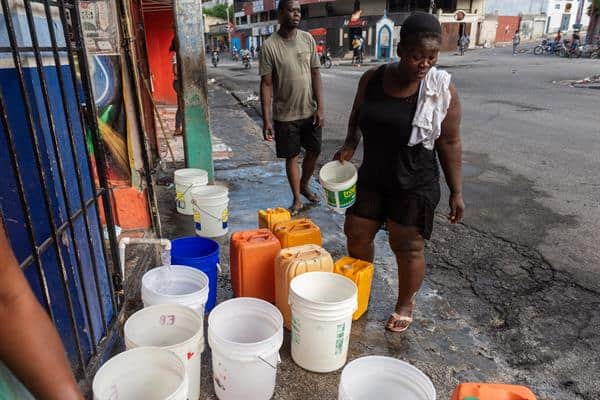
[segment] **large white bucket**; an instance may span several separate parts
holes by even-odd
[[[137,400],[141,399],[150,400],[186,400],[188,397],[187,393],[188,385],[185,367],[181,360],[175,354],[170,351],[155,347],[142,347],[121,353],[107,361],[97,372],[94,378],[92,387],[94,400]]]
[[[199,169],[187,168],[185,169],[180,169],[175,171],[174,176],[174,180],[176,191],[176,208],[179,213],[185,215],[193,215],[191,191],[194,188],[203,186],[208,184],[208,175],[207,171]]]
[[[347,365],[342,372],[339,389],[338,400],[369,400],[373,399],[382,400],[408,399],[413,400],[436,400],[436,391],[430,379],[422,371],[407,363],[393,358],[378,356],[369,356],[354,360]]]
[[[321,169],[319,174],[320,182],[324,190],[325,198],[328,205],[337,212],[341,213],[354,204],[356,200],[356,185],[358,177],[357,171],[353,164],[349,162],[342,163],[338,161],[333,161],[324,165]]]
[[[197,269],[186,266],[174,265],[170,267],[159,267],[152,269],[145,273],[142,279],[141,296],[144,307],[160,304],[174,303],[183,305],[192,309],[202,318],[204,317],[205,307],[209,294],[209,278],[205,273]]]
[[[201,359],[201,354],[204,350],[203,319],[194,311],[184,306],[175,304],[161,304],[142,309],[131,316],[124,325],[125,346],[129,349],[145,346],[154,346],[169,350],[178,356],[185,366],[188,379],[188,398],[196,400],[200,395]]]
[[[191,191],[195,229],[197,236],[210,238],[224,236],[228,230],[228,219],[229,215],[228,206],[228,190],[226,187],[217,185],[198,187]]]
[[[291,281],[289,300],[292,311],[292,343],[291,350],[292,358],[301,367],[312,372],[330,372],[341,368],[346,362],[353,315],[357,308],[357,286],[349,279],[341,275],[327,272],[310,272],[298,276]]]
[[[214,386],[217,397],[221,400],[268,400],[273,396],[275,387],[277,368],[279,361],[279,351],[283,342],[283,318],[279,310],[271,304],[263,300],[251,298],[236,298],[220,304],[209,314],[208,329],[208,342],[212,352],[212,362]]]

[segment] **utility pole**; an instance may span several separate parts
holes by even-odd
[[[228,39],[228,43],[229,49],[231,54],[233,54],[233,49],[232,44],[230,19],[229,6],[229,2],[226,2],[226,9],[227,23]]]
[[[175,20],[175,27],[178,45],[177,58],[177,64],[180,80],[180,104],[182,108],[184,135],[184,147],[186,166],[192,168],[200,168],[208,172],[210,182],[214,182],[214,168],[212,156],[212,145],[209,121],[207,75],[205,60],[204,31],[203,13],[201,7],[199,12],[197,2],[188,0],[174,0],[173,9]]]

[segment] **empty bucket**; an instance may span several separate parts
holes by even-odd
[[[196,237],[182,237],[172,241],[171,260],[173,265],[185,265],[202,271],[208,276],[209,282],[209,293],[206,305],[206,312],[210,312],[216,303],[220,245],[212,239]]]
[[[326,201],[329,207],[340,213],[344,212],[348,208],[354,204],[356,200],[356,185],[358,177],[357,171],[354,165],[349,162],[342,163],[338,161],[333,161],[324,165],[321,169],[319,173],[320,182],[324,190]]]
[[[206,185],[208,184],[208,175],[207,171],[199,169],[187,168],[185,169],[180,169],[175,171],[174,176],[174,180],[176,192],[176,208],[179,213],[185,215],[193,215],[191,191],[194,188]]]
[[[374,356],[369,356],[354,360],[345,367],[342,373],[339,388],[338,400],[395,400],[399,399],[422,400],[436,400],[436,391],[431,381],[422,371],[407,363],[390,357]]]
[[[203,318],[206,304],[209,294],[209,278],[203,271],[186,266],[174,265],[170,267],[159,267],[152,269],[145,273],[142,279],[141,292],[141,297],[145,307],[160,304],[174,303],[186,306],[197,312],[197,314]]]
[[[107,361],[97,372],[93,381],[92,388],[94,400],[137,400],[141,399],[150,400],[184,400],[188,399],[187,390],[187,377],[185,367],[180,358],[170,351],[155,347],[141,347],[121,353]]]
[[[228,208],[228,189],[223,186],[214,185],[212,186],[200,186],[191,190],[195,230],[198,236],[211,238],[223,236],[227,234],[229,213]]]
[[[309,272],[298,276],[291,281],[289,300],[292,312],[292,324],[291,353],[293,360],[301,367],[312,372],[331,372],[340,368],[346,363],[353,314],[357,309],[357,286],[349,279],[341,275],[327,272]]]
[[[215,308],[209,316],[208,325],[208,342],[212,352],[212,358],[213,378],[215,391],[219,400],[268,400],[273,396],[275,387],[279,352],[283,342],[283,319],[281,314],[275,306],[263,300],[251,298],[236,298],[222,303]]]
[[[194,311],[184,306],[175,304],[161,304],[145,308],[135,313],[125,322],[124,329],[125,344],[128,349],[146,346],[159,347],[170,351],[177,355],[185,366],[187,372],[188,384],[187,394],[189,399],[198,399],[200,395],[201,355],[204,349],[203,319]]]

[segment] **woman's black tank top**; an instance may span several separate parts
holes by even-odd
[[[403,190],[410,190],[422,187],[430,187],[439,183],[439,170],[435,150],[428,150],[421,144],[409,148],[408,144],[412,130],[412,123],[417,106],[418,92],[406,98],[398,98],[387,95],[384,90],[383,78],[386,65],[377,70],[369,82],[359,117],[359,126],[363,135],[364,153],[363,163],[360,169],[360,175],[363,180],[367,179],[373,183],[386,184],[393,182]]]

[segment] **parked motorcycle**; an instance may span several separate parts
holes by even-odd
[[[544,39],[541,43],[535,47],[533,51],[535,55],[555,55],[559,56],[560,55],[564,56],[565,51],[564,50],[564,46],[562,42],[557,42],[553,40]]]
[[[217,51],[213,51],[212,56],[212,63],[215,68],[217,68],[219,61],[219,53]]]
[[[321,66],[327,68],[325,69],[330,69],[332,66],[332,59],[329,51],[326,51],[325,53],[321,55],[320,60],[320,62]]]

